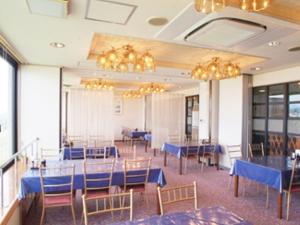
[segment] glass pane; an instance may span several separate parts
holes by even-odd
[[[4,59],[0,57],[0,165],[11,156],[13,152],[12,151],[13,138],[12,136],[13,132],[12,131],[13,127],[12,122],[13,121],[12,117],[13,113],[12,108],[13,110],[12,97],[12,77],[13,79],[12,73],[13,69]]]
[[[264,133],[254,132],[253,131],[252,142],[253,143],[264,143],[265,137]]]
[[[296,101],[300,101],[300,82],[296,83],[293,83],[289,84],[289,101],[292,102]]]
[[[266,105],[253,105],[253,117],[266,117]]]
[[[256,103],[266,103],[266,96],[267,92],[266,91],[266,87],[257,87],[259,88],[254,88],[253,91],[253,97],[254,95],[253,102]]]
[[[273,104],[269,105],[269,117],[273,117],[280,118],[284,117],[284,105],[282,104]]]
[[[296,134],[300,134],[300,120],[288,120],[288,133]]]
[[[278,102],[283,102],[284,100],[284,85],[277,85],[273,86],[270,86],[269,89],[269,102],[273,102],[271,103]]]
[[[265,120],[263,119],[253,119],[253,130],[260,131],[265,131]]]
[[[292,103],[294,104],[289,104],[289,117],[295,118],[300,117],[300,103]]]
[[[275,120],[269,119],[268,122],[268,131],[273,132],[283,132],[283,120]]]
[[[300,136],[289,136],[288,139],[288,149],[291,150],[300,149]]]

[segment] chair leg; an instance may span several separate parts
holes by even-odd
[[[266,190],[267,194],[266,199],[266,208],[269,208],[269,186],[266,186]]]
[[[233,176],[229,176],[228,189],[229,190],[230,190],[232,183]]]
[[[203,172],[204,166],[204,161],[202,161],[201,164],[201,172]]]
[[[44,223],[45,209],[44,205],[42,208],[42,213],[40,223],[40,225],[43,225]]]
[[[291,202],[291,193],[288,193],[287,196],[287,212],[286,219],[288,222],[289,218],[289,210]]]
[[[71,205],[71,208],[73,220],[74,225],[76,225],[76,219],[74,207],[75,206]]]

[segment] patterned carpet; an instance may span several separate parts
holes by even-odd
[[[164,170],[167,182],[167,186],[190,183],[196,179],[198,187],[198,207],[218,206],[222,206],[255,225],[300,225],[300,196],[296,194],[292,196],[292,201],[289,221],[277,219],[277,204],[276,200],[277,196],[277,191],[273,190],[270,191],[270,208],[265,208],[266,191],[264,187],[245,181],[240,186],[246,185],[246,192],[243,197],[242,192],[243,188],[240,188],[240,198],[234,198],[232,187],[229,191],[228,186],[229,178],[228,171],[221,170],[219,171],[212,167],[205,167],[203,173],[200,172],[200,167],[195,162],[190,163],[187,174],[183,175],[178,175],[178,162],[174,157],[169,157],[169,164]],[[134,209],[133,213],[134,219],[144,218],[156,214],[156,207],[157,203],[156,196],[156,185],[150,184],[147,188],[148,198],[150,203],[148,208],[142,196],[138,194],[134,196]],[[54,208],[46,211],[46,224],[51,225],[66,225],[72,224],[72,220],[71,213],[69,208]],[[121,219],[117,214],[112,221],[111,214],[96,216],[90,219],[89,224],[93,225],[108,224],[116,222],[120,220],[125,220],[130,217],[125,212]],[[153,157],[153,165],[163,167],[163,155],[158,155],[154,158],[152,151],[145,153],[143,144],[137,147],[137,156],[144,156]],[[41,213],[40,206],[33,207],[28,217],[26,225],[38,225]],[[192,203],[188,202],[167,208],[166,212],[171,212],[187,210],[193,208]],[[77,194],[76,210],[77,224],[81,224],[81,219],[82,207],[80,193],[79,191]],[[128,154],[128,147],[121,143],[118,146],[123,157]],[[284,218],[286,209],[284,205]]]

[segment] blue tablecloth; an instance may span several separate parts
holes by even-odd
[[[41,186],[40,181],[39,170],[33,170],[29,169],[24,175],[21,180],[21,183],[19,191],[18,198],[21,199],[25,198],[27,194],[32,193],[41,193]],[[83,189],[84,187],[83,160],[64,160],[60,161],[51,161],[47,162],[47,166],[55,166],[53,167],[75,165],[74,185],[74,189]],[[151,168],[149,174],[148,183],[156,183],[162,187],[167,184],[165,178],[162,168]],[[123,167],[124,167],[123,161],[116,161],[115,167],[112,178],[112,184],[117,186],[124,185],[124,171]],[[137,174],[142,171],[136,170]],[[104,160],[102,159],[93,159],[96,160]]]
[[[183,156],[187,153],[187,148],[186,144],[182,143],[165,143],[162,148],[162,150],[177,156],[178,159]],[[211,152],[215,151],[217,153],[222,153],[222,149],[220,145],[212,146],[214,145],[205,145],[205,151],[207,152]],[[196,153],[198,150],[199,144],[193,143],[192,142],[189,146],[189,153]],[[200,145],[200,155],[202,150],[203,153],[204,147],[204,146]]]
[[[226,225],[251,225],[251,223],[246,221],[242,218],[229,211],[223,207],[210,207],[206,208],[202,208],[198,210],[192,211],[179,212],[166,214],[162,216],[157,215],[147,218],[138,220],[130,221],[116,223],[113,225]]]
[[[71,149],[74,149],[74,152],[72,153],[75,158],[76,156],[76,159],[81,159],[79,158],[83,159],[84,157],[84,152],[82,147],[78,147],[74,148]],[[63,155],[63,159],[65,160],[69,160],[70,158],[70,149],[69,147],[65,147],[64,150]],[[110,156],[114,156],[115,157],[117,152],[118,157],[120,157],[118,150],[115,146],[110,146],[112,147],[108,147],[106,148],[110,148]],[[87,150],[89,149],[88,147]]]
[[[292,167],[292,162],[289,157],[281,156],[265,156],[263,157],[256,157],[250,160],[236,160],[230,172],[231,175],[235,175],[244,177],[269,186],[274,188],[281,192],[288,187],[290,179]]]
[[[144,136],[144,140],[151,142],[152,136],[151,134],[145,134]]]
[[[134,138],[143,138],[146,133],[147,135],[147,132],[145,131],[130,131],[128,135],[129,137]]]

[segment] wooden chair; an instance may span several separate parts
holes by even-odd
[[[183,152],[183,157],[184,161],[185,171],[187,174],[187,167],[188,161],[190,161],[194,159],[197,161],[200,155],[200,151],[201,141],[200,143],[192,141],[189,141],[185,143],[186,152]],[[193,146],[196,145],[198,146],[197,149],[193,148]]]
[[[60,160],[62,158],[63,150],[64,148],[53,149],[47,148],[41,148],[41,154],[40,158],[42,159],[49,160]]]
[[[104,136],[105,135],[89,135],[88,140],[88,147],[98,147],[98,143],[99,143],[105,139]]]
[[[110,148],[108,148],[104,146],[105,147],[94,147],[84,148],[84,159],[92,158],[94,159],[98,158],[102,158],[104,159],[108,157],[109,157],[110,153]]]
[[[71,147],[70,149],[69,147],[69,159],[72,160],[83,159],[84,157],[84,148],[75,148]]]
[[[248,146],[249,154],[249,158],[252,158],[256,156],[264,156],[264,150],[263,143],[252,143],[254,144],[249,144]]]
[[[135,192],[137,192],[142,194],[146,192],[146,186],[148,182],[149,173],[151,165],[151,158],[143,158],[141,159],[125,159],[124,162],[124,185],[120,186],[122,192],[126,192],[131,189]],[[144,197],[148,206],[148,199],[145,193]]]
[[[44,224],[45,210],[48,208],[67,206],[70,206],[72,213],[73,221],[74,225],[76,225],[76,220],[73,202],[73,188],[74,172],[75,168],[73,164],[72,166],[59,167],[53,168],[46,168],[40,169],[40,178],[42,193],[42,213],[40,223],[40,225]]]
[[[133,191],[132,189],[125,193],[110,194],[101,196],[97,196],[90,198],[86,198],[86,194],[82,196],[83,206],[83,211],[84,221],[85,225],[88,225],[88,217],[100,214],[111,212],[113,217],[113,212],[120,211],[121,211],[121,213],[125,210],[129,210],[129,220],[132,221],[133,215]],[[99,201],[104,201],[103,208],[96,207],[91,210],[88,206],[89,201],[90,202],[94,202],[94,201],[98,202]],[[126,203],[126,198],[129,198],[129,205],[125,205]]]
[[[106,159],[108,160],[94,161],[84,160],[84,165],[83,163],[84,171],[84,186],[85,184],[84,192],[85,198],[88,199],[94,197],[98,197],[109,194],[111,188],[112,176],[115,164],[115,159]]]
[[[249,158],[252,159],[254,157],[258,157],[263,156],[265,155],[264,150],[263,143],[252,143],[254,144],[249,144],[248,146],[249,154]],[[266,186],[266,208],[270,207],[269,206],[269,186]],[[257,189],[259,189],[259,186],[257,186]]]
[[[197,207],[197,187],[196,182],[195,180],[192,184],[179,186],[175,187],[165,188],[161,189],[160,187],[157,188],[161,215],[165,214],[164,213],[164,209],[165,205],[169,205],[175,203],[184,201],[193,200],[194,202],[194,208],[196,211]]]
[[[234,164],[235,160],[240,159],[242,158],[241,145],[227,145],[226,147],[229,159],[230,167],[231,169]],[[230,189],[232,182],[232,176],[230,176],[230,179],[228,185],[228,189]]]
[[[214,159],[215,155],[216,145],[216,141],[212,139],[211,140],[207,140],[206,139],[202,140],[202,146],[203,150],[200,159],[201,157],[201,163],[202,161],[201,167],[201,171],[202,173],[204,168],[204,164],[205,164],[213,159]],[[201,147],[200,145],[199,148]]]
[[[284,190],[285,196],[286,194],[287,204],[287,215],[286,219],[289,220],[289,212],[291,201],[291,197],[292,193],[299,193],[300,191],[300,178],[299,163],[300,161],[297,157],[296,159],[292,161],[292,171],[289,184],[288,189]]]

